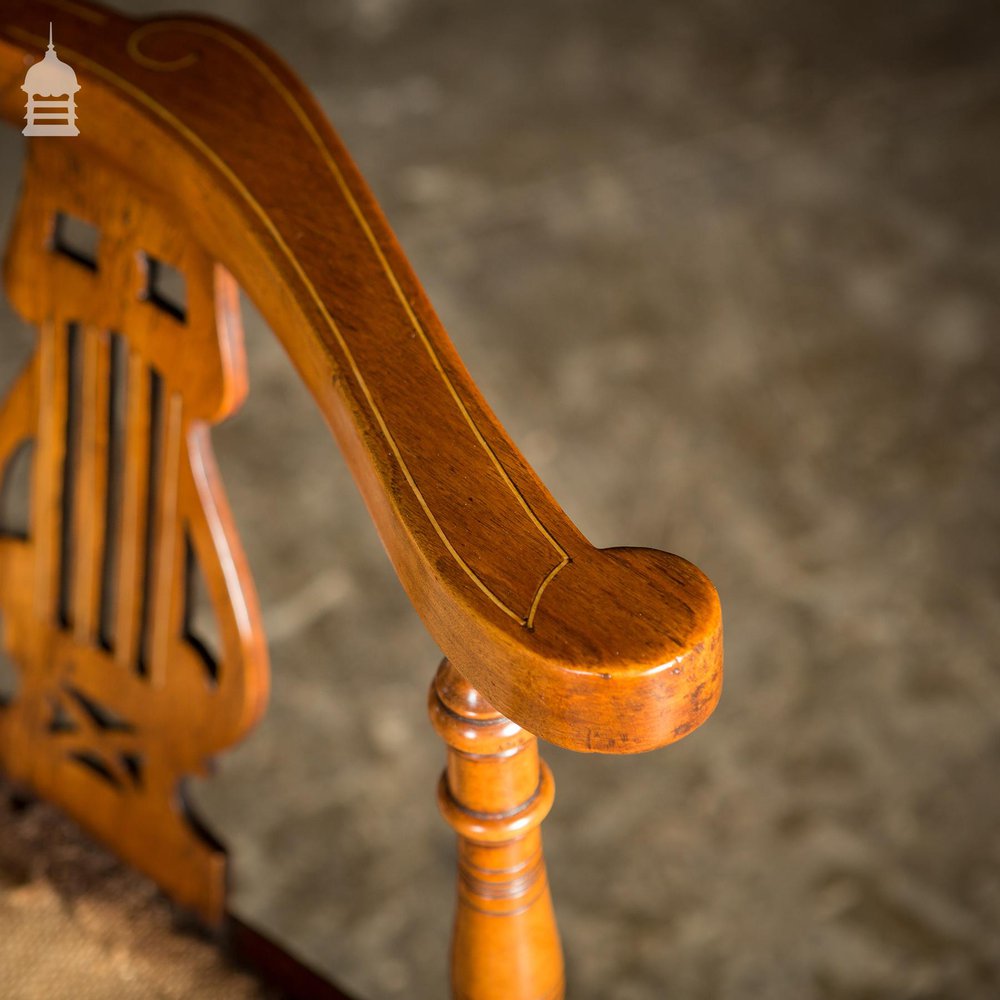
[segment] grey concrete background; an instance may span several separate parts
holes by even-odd
[[[368,178],[475,378],[539,473],[596,545],[650,545],[681,552],[718,583],[727,617],[727,691],[713,720],[675,748],[633,759],[580,757],[547,748],[559,792],[544,834],[575,1000],[875,1000],[974,1000],[1000,996],[1000,701],[998,585],[1000,15],[992,2],[550,2],[463,3],[458,0],[217,0],[189,6],[234,20],[270,41],[312,86]],[[195,792],[204,814],[236,850],[238,909],[372,1000],[444,996],[453,874],[453,844],[432,803],[442,752],[424,719],[424,698],[438,655],[402,594],[325,429],[268,332],[248,309],[252,388],[247,408],[214,436],[271,630],[275,693],[267,721]],[[0,349],[8,374],[31,340],[8,319]],[[13,196],[21,137],[4,134],[4,195]],[[125,9],[152,14],[164,5],[133,0]]]

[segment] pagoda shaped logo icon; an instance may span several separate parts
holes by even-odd
[[[27,124],[22,133],[28,136],[75,136],[80,134],[76,124],[75,94],[81,89],[73,69],[57,56],[52,40],[52,26],[50,22],[48,48],[42,60],[32,65],[28,70],[21,89],[28,95],[26,119]]]

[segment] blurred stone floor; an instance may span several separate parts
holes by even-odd
[[[992,2],[664,2],[392,0],[217,0],[188,6],[234,20],[270,41],[312,86],[371,183],[476,380],[546,483],[595,544],[667,547],[697,562],[719,586],[726,616],[727,688],[714,719],[678,746],[633,759],[583,757],[547,748],[559,791],[544,833],[574,1000],[976,1000],[1000,996],[1000,489],[1000,13]],[[424,695],[439,656],[401,591],[328,434],[275,342],[248,305],[251,400],[214,438],[270,627],[275,689],[267,721],[194,792],[204,815],[236,851],[237,909],[371,1000],[443,997],[453,889],[453,842],[433,803],[443,752],[425,719]],[[8,379],[31,339],[6,313],[0,355]],[[12,201],[23,139],[8,129],[2,139],[4,200]],[[165,4],[134,0],[121,7],[152,14]]]

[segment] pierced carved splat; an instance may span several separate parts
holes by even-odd
[[[31,499],[27,530],[0,537],[0,604],[8,653],[22,674],[16,698],[0,710],[0,765],[9,776],[56,802],[131,863],[155,878],[174,899],[213,922],[222,916],[225,857],[187,813],[180,792],[183,777],[204,772],[207,760],[239,739],[259,717],[267,697],[267,660],[255,594],[212,457],[207,427],[235,411],[247,388],[235,281],[134,181],[65,144],[37,142],[31,150],[22,200],[6,263],[7,294],[20,314],[40,330],[37,349],[0,409],[0,471],[32,442]],[[214,655],[193,631],[193,578],[200,571],[218,624],[218,651]]]

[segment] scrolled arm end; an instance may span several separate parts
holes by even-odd
[[[468,641],[453,661],[495,706],[539,737],[576,751],[621,754],[648,751],[676,741],[692,732],[710,716],[721,696],[723,651],[721,607],[716,589],[702,572],[680,556],[645,548],[596,549],[588,546],[573,554],[569,563],[554,577],[538,605],[531,629],[523,629],[512,643],[510,629],[490,635],[491,652],[481,647],[478,641]]]

